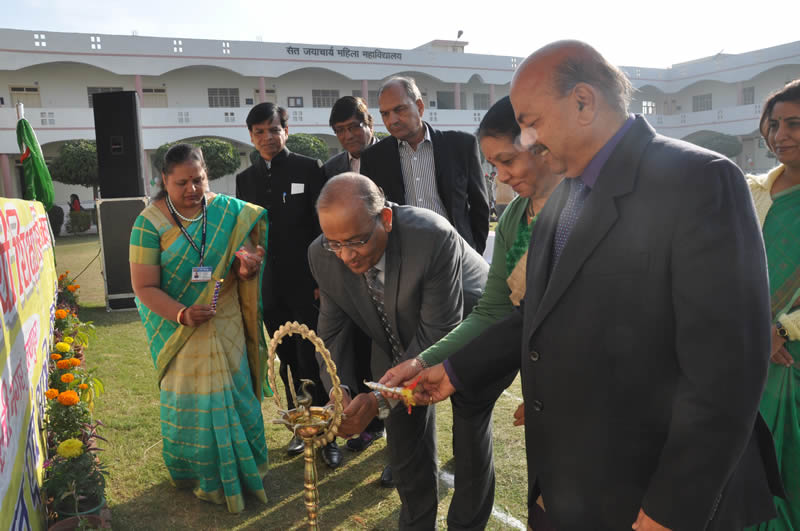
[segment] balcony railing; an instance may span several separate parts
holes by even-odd
[[[201,136],[218,136],[249,144],[250,140],[245,124],[248,108],[169,107],[165,108],[141,108],[140,113],[144,149],[154,149],[166,142]],[[653,114],[644,116],[659,133],[681,139],[692,132],[707,129],[733,135],[750,134],[757,130],[761,110],[760,105],[745,105],[700,112],[667,115]],[[41,144],[78,138],[91,139],[95,138],[93,110],[89,108],[56,108],[26,108],[26,118],[32,123]],[[446,110],[427,108],[423,117],[435,127],[474,132],[485,114],[484,110]],[[290,131],[333,135],[328,123],[330,112],[327,108],[288,108]],[[0,111],[0,153],[14,153],[18,151],[15,132],[16,115],[13,107],[2,107]],[[380,132],[386,131],[380,119],[378,109],[369,109],[375,119],[375,129]]]

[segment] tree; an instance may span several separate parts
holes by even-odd
[[[188,143],[200,147],[205,161],[209,180],[213,180],[234,173],[239,169],[241,162],[238,152],[230,142],[215,138],[203,138]],[[160,146],[154,154],[156,168],[161,172],[164,156],[168,150],[180,142],[172,142]]]
[[[326,144],[316,136],[304,133],[290,134],[286,143],[286,147],[293,152],[305,155],[309,157],[323,161],[327,160],[329,156],[329,150]]]
[[[686,136],[684,140],[713,151],[717,152],[730,158],[737,157],[742,151],[743,147],[741,142],[738,137],[707,130],[701,130]]]
[[[79,185],[93,188],[93,197],[97,197],[98,177],[97,153],[95,140],[71,140],[64,143],[59,150],[58,158],[50,165],[51,175],[53,180],[67,184]]]

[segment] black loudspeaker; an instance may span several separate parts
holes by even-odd
[[[122,91],[120,92],[97,93],[92,96],[95,126],[100,194],[103,199],[139,197],[145,195],[139,114],[138,95],[135,91]]]
[[[132,227],[138,215],[148,204],[148,197],[136,197],[120,199],[101,199],[97,201],[98,217],[98,229],[100,240],[103,264],[103,272],[106,295],[106,310],[135,309],[134,293],[131,285],[129,259],[129,244]]]

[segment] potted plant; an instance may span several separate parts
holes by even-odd
[[[68,517],[98,514],[105,505],[105,470],[102,464],[94,455],[95,449],[88,448],[84,442],[76,438],[63,440],[57,447],[56,456],[45,463],[46,477],[44,487],[48,495],[52,500],[52,510],[62,519]]]

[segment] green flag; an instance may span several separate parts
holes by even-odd
[[[46,212],[52,207],[54,200],[54,189],[50,173],[47,167],[40,147],[32,127],[24,118],[17,122],[17,139],[19,148],[22,153],[21,160],[23,167],[25,179],[25,189],[23,195],[24,200],[33,200],[43,202]]]

